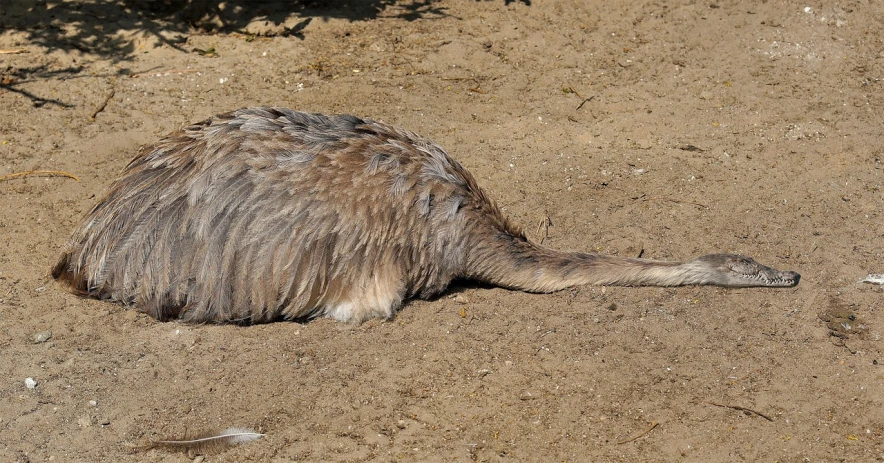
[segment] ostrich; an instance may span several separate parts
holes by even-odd
[[[427,298],[441,293],[454,278],[470,279],[517,290],[546,293],[578,285],[664,286],[713,285],[728,287],[791,287],[799,284],[800,274],[771,268],[739,255],[709,254],[683,263],[558,251],[531,242],[502,213],[471,174],[434,142],[408,131],[379,122],[348,115],[328,116],[272,107],[237,110],[194,124],[142,149],[77,228],[51,275],[69,284],[76,294],[129,304],[158,319],[202,323],[255,323],[322,316],[358,323],[370,318],[391,318],[409,297]]]

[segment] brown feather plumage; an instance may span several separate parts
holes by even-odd
[[[76,231],[52,274],[81,294],[128,303],[161,320],[249,323],[320,316],[358,322],[373,317],[390,318],[408,297],[428,297],[443,291],[452,279],[462,277],[527,291],[548,292],[579,284],[655,285],[716,284],[724,286],[792,286],[798,282],[797,273],[776,271],[739,256],[713,255],[678,263],[561,252],[533,244],[509,222],[468,171],[433,142],[405,130],[355,116],[326,116],[276,108],[251,108],[220,115],[178,131],[138,153]]]

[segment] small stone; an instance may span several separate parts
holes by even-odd
[[[453,297],[454,302],[460,304],[468,304],[469,302],[468,298],[462,295],[458,294]]]
[[[97,401],[95,400],[90,400],[88,403],[90,406],[95,407],[98,405]]]
[[[47,331],[42,331],[35,334],[34,334],[33,338],[33,342],[36,344],[43,343],[47,341],[52,337],[52,332],[49,330],[45,330]]]
[[[29,389],[35,389],[37,385],[37,382],[31,377],[27,377],[24,381],[25,386]]]
[[[531,392],[526,391],[521,394],[520,393],[519,399],[523,401],[534,400],[538,398],[538,397],[532,394]]]

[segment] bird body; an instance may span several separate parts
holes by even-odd
[[[715,254],[680,263],[556,251],[530,242],[517,227],[511,224],[468,171],[431,140],[386,124],[352,116],[327,116],[266,107],[236,110],[187,127],[140,151],[77,229],[52,274],[80,294],[129,304],[161,320],[250,323],[324,316],[352,322],[391,317],[409,297],[427,298],[442,292],[454,278],[466,278],[533,292],[549,292],[580,284],[653,285],[715,284],[725,286],[795,286],[798,273],[776,271],[741,256]]]

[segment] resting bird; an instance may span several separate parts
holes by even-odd
[[[558,251],[531,242],[507,219],[466,170],[433,141],[383,123],[347,115],[327,116],[271,107],[241,109],[217,116],[172,134],[139,152],[77,229],[52,273],[79,294],[128,304],[160,320],[178,319],[186,322],[253,323],[324,316],[351,322],[390,317],[411,297],[427,298],[442,292],[455,277],[531,292],[551,292],[578,285],[672,286],[687,285],[715,285],[729,287],[792,287],[799,283],[799,273],[772,269],[744,256],[714,253],[681,263]]]

